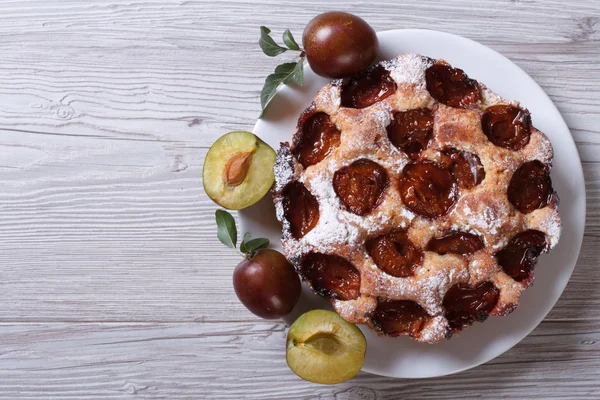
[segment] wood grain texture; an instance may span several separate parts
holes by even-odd
[[[287,399],[332,399],[343,400],[422,399],[541,398],[552,399],[599,398],[600,389],[597,385],[597,361],[600,356],[600,332],[597,322],[581,321],[546,321],[514,349],[505,355],[471,371],[453,376],[421,380],[390,379],[362,373],[351,381],[335,386],[316,385],[303,381],[290,373],[285,363],[285,325],[279,322],[254,321],[235,323],[57,323],[0,324],[0,391],[4,398],[37,399],[42,395],[48,399],[128,399],[135,398],[160,399],[219,399],[226,400],[248,398]]]
[[[600,231],[600,3],[595,0],[457,0],[345,2],[241,0],[227,1],[63,1],[21,0],[0,2],[0,261],[0,399],[123,399],[140,398],[197,399],[332,399],[579,398],[600,399],[600,314],[600,249],[597,244]],[[330,387],[313,385],[299,380],[286,368],[283,353],[285,328],[281,323],[261,321],[247,312],[237,301],[231,287],[231,273],[238,259],[215,240],[214,205],[202,192],[201,163],[211,142],[230,129],[251,129],[259,112],[259,93],[265,77],[277,63],[262,54],[256,45],[258,25],[267,25],[277,34],[289,27],[298,39],[306,22],[318,12],[339,8],[361,15],[377,30],[400,28],[433,28],[472,38],[506,55],[532,76],[555,101],[575,137],[583,163],[588,195],[587,228],[580,259],[567,289],[547,319],[515,349],[481,367],[451,377],[414,381],[390,379],[364,374],[346,384]]]

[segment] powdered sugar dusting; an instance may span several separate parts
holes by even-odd
[[[377,125],[383,129],[389,125],[391,121],[392,115],[392,111],[389,106],[387,108],[386,106],[378,107],[374,106],[371,111],[370,116]]]
[[[285,186],[292,180],[294,174],[293,161],[293,157],[289,149],[282,147],[278,152],[274,165],[275,187],[276,192],[282,191]]]
[[[498,233],[499,228],[502,226],[502,221],[497,214],[492,208],[488,207],[484,208],[480,213],[472,213],[468,207],[465,207],[464,212],[466,213],[468,212],[470,216],[470,223],[471,227],[478,229],[483,233],[487,232],[493,235]]]
[[[304,237],[302,241],[312,247],[320,247],[326,252],[334,251],[341,246],[345,244],[351,246],[355,245],[359,236],[359,232],[356,227],[349,224],[345,224],[341,221],[339,209],[340,209],[339,200],[335,197],[329,197],[329,188],[326,187],[325,180],[321,180],[319,184],[312,180],[311,187],[320,205],[320,217],[317,226]]]
[[[552,249],[557,245],[560,237],[561,231],[561,224],[560,217],[557,211],[552,213],[539,221],[537,228],[538,229],[546,234],[549,244],[549,248]]]
[[[434,343],[439,341],[443,339],[448,331],[449,327],[447,320],[442,316],[436,316],[428,321],[426,325],[420,333],[420,334],[417,338],[420,342],[427,343]]]
[[[331,84],[331,83],[319,90],[315,97],[314,102],[315,106],[320,110],[327,112],[328,114],[332,114],[339,109],[341,102],[340,91],[341,93],[340,84]]]
[[[490,90],[484,85],[480,84],[480,91],[482,102],[482,108],[486,108],[494,105],[501,104],[505,104],[510,103],[500,96],[494,93]]]
[[[404,54],[392,60],[383,62],[382,65],[389,70],[392,78],[398,85],[403,83],[407,84],[424,85],[425,81],[425,70],[434,63],[430,60],[418,54]]]
[[[333,305],[335,309],[338,313],[339,314],[346,319],[349,319],[354,313],[356,309],[356,307],[355,302],[351,301],[346,301],[334,300]]]
[[[531,135],[529,144],[523,149],[523,154],[526,161],[537,160],[543,163],[547,163],[551,162],[553,155],[553,151],[552,146],[549,140],[545,135],[538,131],[534,129]]]

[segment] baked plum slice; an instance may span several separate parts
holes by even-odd
[[[429,161],[424,161],[406,165],[399,181],[399,189],[402,200],[409,209],[417,214],[427,217],[432,218],[438,217],[446,214],[455,202],[458,194],[457,186],[454,176],[446,169],[442,168],[439,164]]]
[[[323,112],[310,113],[301,118],[299,130],[300,135],[297,143],[295,143],[293,152],[296,156],[298,160],[305,168],[318,163],[324,159],[336,149],[340,143],[341,134],[335,125],[331,120],[329,115]]]
[[[494,145],[512,150],[519,150],[528,144],[530,137],[531,117],[528,111],[512,105],[495,105],[487,108],[482,117],[481,122],[483,132]]]
[[[412,159],[416,159],[421,152],[428,147],[433,135],[433,123],[434,119],[433,114],[430,109],[424,108],[394,112],[391,123],[387,127],[387,131],[388,137],[392,144],[406,153]]]
[[[449,170],[452,174],[461,188],[470,189],[480,184],[486,176],[485,171],[480,159],[476,154],[451,148],[450,148],[443,151],[440,158],[440,165]]]
[[[460,331],[463,327],[468,326],[477,321],[483,322],[498,302],[500,291],[493,283],[488,281],[482,283],[475,287],[470,287],[461,283],[450,288],[444,297],[443,302],[443,306],[445,310],[445,315],[448,320],[450,327],[455,331]]]
[[[522,164],[515,172],[512,177],[508,187],[507,195],[510,202],[514,207],[522,213],[526,214],[538,209],[545,207],[550,201],[554,192],[549,172],[549,167],[538,160],[534,160]]]
[[[291,233],[294,238],[299,239],[303,237],[315,227],[318,222],[320,216],[318,203],[316,199],[304,185],[298,181],[294,181],[287,186],[283,193],[283,202],[284,216],[290,224]]]
[[[448,106],[458,108],[467,108],[477,103],[480,97],[477,81],[470,79],[464,71],[445,64],[437,63],[427,69],[425,73],[427,89],[433,98]]]
[[[396,91],[397,86],[387,70],[382,66],[376,66],[352,78],[342,86],[341,95],[341,106],[343,107],[360,109],[368,107],[392,95]]]
[[[499,264],[507,274],[517,281],[522,281],[530,277],[537,262],[537,258],[548,246],[545,234],[536,230],[527,230],[516,235],[509,241],[506,247],[499,251],[496,255]]]
[[[427,250],[443,255],[450,253],[454,254],[463,255],[471,254],[484,248],[485,246],[482,240],[477,236],[473,234],[464,232],[452,232],[440,238],[432,238],[427,245]]]
[[[351,263],[344,258],[339,256],[313,252],[304,256],[300,264],[300,272],[303,277],[309,281],[313,289],[320,295],[329,299],[350,300],[358,298],[360,294],[360,273]]]
[[[414,336],[418,334],[423,328],[429,317],[427,313],[420,305],[415,302],[406,300],[398,301],[385,301],[379,302],[376,309],[372,315],[372,320],[375,327],[378,331],[384,334],[395,337],[400,335],[407,334]]]
[[[333,178],[333,187],[335,192],[349,211],[358,215],[365,215],[372,211],[381,201],[384,192],[388,185],[388,176],[384,168],[372,161],[367,159],[360,159],[336,171]]]
[[[397,277],[408,277],[414,275],[414,270],[421,265],[423,257],[423,252],[419,249],[410,241],[406,232],[402,231],[395,231],[373,238],[367,241],[366,246],[367,251],[379,269],[390,275]]]

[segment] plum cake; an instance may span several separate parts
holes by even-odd
[[[557,196],[549,176],[554,152],[548,138],[533,126],[529,112],[517,102],[504,99],[447,62],[413,54],[403,54],[394,59],[379,63],[350,78],[332,81],[317,93],[311,105],[301,114],[291,143],[282,143],[275,160],[273,196],[278,219],[283,225],[282,242],[284,253],[314,292],[327,299],[341,316],[349,322],[366,324],[378,333],[391,336],[407,335],[423,343],[436,343],[491,315],[507,315],[517,307],[522,292],[532,283],[537,257],[557,246],[561,227]]]

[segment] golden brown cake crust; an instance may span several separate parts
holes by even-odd
[[[489,315],[506,315],[517,306],[521,294],[531,283],[533,277],[518,282],[505,273],[498,263],[496,255],[516,233],[532,229],[544,232],[549,250],[556,246],[560,235],[560,217],[558,213],[558,196],[554,193],[546,206],[526,214],[519,212],[508,199],[507,192],[511,177],[524,162],[538,160],[550,168],[553,156],[551,143],[544,134],[531,126],[529,143],[517,151],[494,145],[482,131],[481,117],[488,107],[501,104],[520,106],[517,102],[506,100],[494,94],[481,83],[477,83],[480,99],[467,109],[450,107],[435,100],[426,87],[425,70],[436,63],[446,65],[444,61],[431,59],[415,54],[403,54],[394,59],[380,63],[397,85],[397,90],[390,96],[368,107],[360,109],[341,107],[342,80],[333,81],[318,92],[306,113],[325,112],[341,133],[340,145],[319,163],[303,168],[293,150],[299,143],[299,131],[294,138],[291,146],[283,142],[277,156],[275,168],[276,183],[273,192],[278,218],[283,226],[282,244],[285,254],[298,269],[303,256],[311,252],[340,255],[349,261],[360,273],[360,296],[354,300],[331,300],[332,305],[340,315],[350,322],[373,325],[372,316],[379,300],[410,300],[419,304],[430,316],[419,331],[410,335],[420,342],[434,343],[452,334],[442,302],[447,291],[457,283],[474,287],[483,282],[492,282],[499,290],[499,298]],[[438,161],[444,150],[450,148],[478,155],[486,175],[481,183],[469,189],[460,187],[457,199],[446,215],[436,218],[428,218],[416,214],[404,205],[397,184],[404,167],[411,162],[409,156],[390,142],[386,130],[394,112],[421,108],[430,109],[434,116],[433,137],[427,148],[420,153],[420,159]],[[455,231],[473,233],[483,240],[485,248],[465,256],[424,251],[423,261],[408,278],[392,276],[379,269],[365,248],[365,242],[394,229],[407,230],[409,239],[422,250],[431,239]],[[335,171],[359,159],[369,159],[386,169],[390,183],[386,188],[379,203],[370,213],[360,216],[348,211],[334,191],[332,181]],[[302,238],[294,238],[284,212],[283,191],[291,181],[301,181],[319,203],[319,220],[315,227]]]

